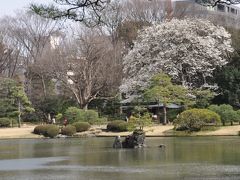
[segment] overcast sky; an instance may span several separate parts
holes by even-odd
[[[16,10],[22,10],[27,9],[27,8],[31,2],[38,3],[50,3],[54,1],[51,0],[0,0],[0,16],[9,15],[13,15]]]

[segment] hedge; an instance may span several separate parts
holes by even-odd
[[[81,132],[89,130],[91,126],[89,123],[85,122],[77,122],[72,125],[75,126],[76,130],[76,132]]]
[[[70,107],[65,111],[64,115],[68,120],[70,124],[81,121],[82,122],[87,122],[91,124],[93,124],[99,120],[98,113],[96,111],[92,110],[85,110],[74,107]]]
[[[43,135],[46,137],[54,138],[55,137],[59,134],[59,127],[55,125],[40,125],[35,127],[33,132],[34,134]]]
[[[209,106],[209,109],[215,112],[220,115],[222,124],[225,125],[226,123],[230,123],[232,124],[234,122],[240,122],[240,112],[234,110],[232,106],[231,105],[223,104],[221,105],[213,105]]]
[[[121,132],[128,131],[128,123],[124,121],[120,120],[116,120],[114,121],[113,121],[107,124],[107,130],[110,131],[117,132]]]
[[[200,131],[202,128],[203,127],[210,124],[216,126],[216,125],[220,124],[220,116],[216,113],[207,109],[189,109],[191,110],[187,110],[181,113],[176,120],[174,120],[175,129],[177,130]]]
[[[76,127],[71,125],[67,125],[67,126],[62,128],[61,134],[69,136],[74,136],[72,135],[76,134]]]
[[[0,118],[0,127],[10,127],[11,123],[11,119],[7,118]]]

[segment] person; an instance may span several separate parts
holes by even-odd
[[[53,116],[52,120],[52,124],[56,124],[56,120]]]
[[[47,123],[50,124],[52,123],[51,117],[49,113],[48,115],[48,119]]]
[[[157,115],[155,114],[153,114],[152,117],[153,120],[157,120]]]
[[[63,124],[65,127],[67,125],[68,121],[65,117]]]

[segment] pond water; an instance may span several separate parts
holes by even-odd
[[[115,180],[128,180],[165,179],[212,179],[216,180],[223,179],[240,179],[240,137],[167,137],[163,138],[147,138],[146,143],[149,147],[142,149],[112,149],[112,144],[115,138],[57,139],[41,139],[19,140],[0,140],[0,179],[3,180],[59,180],[80,180],[93,179],[104,180],[108,179]],[[159,144],[165,144],[167,148],[158,148]]]

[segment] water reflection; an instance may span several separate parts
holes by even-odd
[[[147,143],[148,147],[143,149],[111,149],[114,138],[100,138],[78,139],[56,139],[22,140],[6,140],[0,141],[0,175],[1,179],[42,179],[116,179],[157,179],[160,177],[164,179],[200,179],[204,178],[209,179],[240,179],[240,152],[238,149],[240,145],[239,137],[189,137],[185,138],[148,138]],[[166,149],[158,148],[158,144],[166,144]]]

